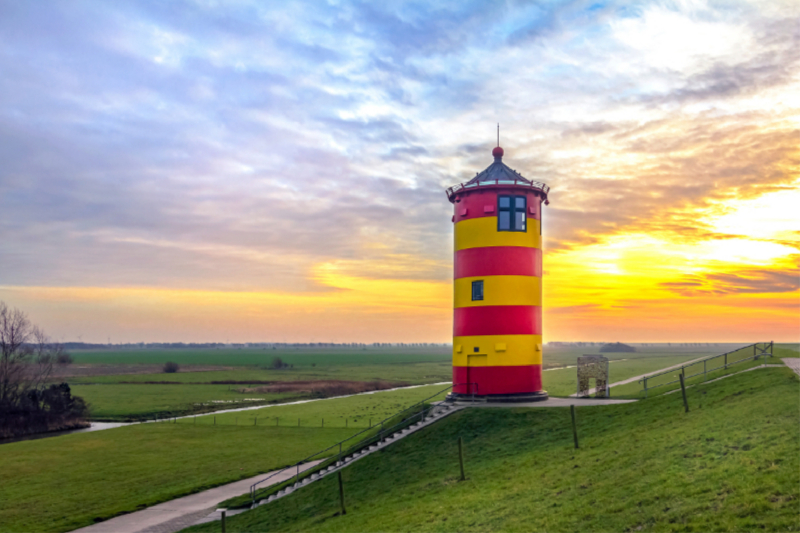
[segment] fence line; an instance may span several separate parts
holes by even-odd
[[[769,341],[745,346],[732,351],[698,360],[689,363],[676,368],[646,376],[639,380],[638,383],[643,383],[643,390],[647,399],[649,390],[677,383],[682,379],[686,380],[693,377],[701,375],[705,376],[709,373],[720,369],[726,369],[737,364],[752,360],[756,360],[762,357],[772,357],[773,353],[774,341]],[[652,379],[673,373],[677,372],[679,377],[669,382],[648,386],[648,381]],[[728,356],[753,347],[753,355],[730,362]],[[686,369],[701,365],[704,367],[693,374],[686,375]],[[722,365],[710,368],[708,363],[720,358],[723,358]]]
[[[477,391],[477,383],[460,383],[451,385],[429,397],[422,400],[388,417],[376,424],[372,428],[368,428],[352,436],[315,453],[299,461],[295,464],[276,472],[252,485],[250,490],[251,501],[255,503],[259,485],[282,473],[292,469],[296,469],[296,483],[301,477],[300,468],[301,464],[308,462],[338,447],[338,453],[312,468],[303,472],[303,478],[310,476],[329,466],[331,462],[339,463],[341,459],[371,445],[412,424],[418,419],[424,422],[425,418],[435,407],[424,408],[426,402],[457,386],[464,385],[475,385]],[[377,433],[365,437],[356,443],[345,448],[344,444],[374,428],[380,427]],[[268,486],[263,490],[278,490],[282,483],[277,486]],[[403,418],[399,422],[387,428],[389,423],[399,417]],[[414,412],[417,408],[421,408],[418,412]]]

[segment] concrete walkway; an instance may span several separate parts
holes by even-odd
[[[782,358],[783,362],[796,373],[800,376],[800,358]]]
[[[77,530],[81,533],[173,533],[202,521],[216,510],[219,503],[227,499],[249,493],[251,485],[269,476],[273,472],[263,474],[156,505],[143,510],[123,515]],[[277,484],[292,478],[296,472],[294,468],[274,477],[271,484]],[[313,461],[300,466],[301,473],[322,461]]]

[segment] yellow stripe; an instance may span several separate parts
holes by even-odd
[[[455,224],[455,251],[471,248],[495,246],[514,246],[536,248],[541,248],[541,239],[539,225],[540,221],[532,218],[527,220],[527,232],[503,231],[497,231],[497,217],[481,217],[461,221]]]
[[[485,336],[469,336],[453,337],[453,366],[521,366],[542,364],[542,335],[487,335]],[[477,347],[479,352],[474,352]]]
[[[454,308],[478,306],[509,305],[529,305],[538,306],[542,305],[541,290],[541,278],[530,276],[486,276],[482,277],[467,277],[454,280]],[[484,286],[483,293],[483,300],[472,301],[472,282],[482,280]]]

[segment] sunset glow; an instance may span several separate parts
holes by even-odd
[[[489,165],[498,121],[506,163],[526,177],[550,184],[550,205],[543,209],[544,341],[741,342],[800,340],[800,45],[800,4],[789,2],[689,2],[622,3],[367,5],[330,3],[188,5],[182,13],[142,4],[46,7],[37,3],[12,3],[0,21],[0,296],[60,340],[93,342],[204,341],[259,342],[449,342],[452,336],[453,228],[445,188],[468,180]]]

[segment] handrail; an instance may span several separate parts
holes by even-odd
[[[440,395],[444,392],[460,385],[474,385],[478,388],[478,383],[460,383],[453,384],[418,402],[402,410],[397,412],[375,424],[343,440],[313,454],[293,464],[273,473],[267,477],[254,483],[250,488],[251,500],[255,503],[255,494],[257,490],[257,486],[292,468],[297,468],[297,479],[299,480],[300,470],[299,472],[300,465],[338,446],[339,448],[339,458],[341,458],[342,450],[342,444],[380,425],[382,429],[378,432],[381,434],[386,430],[382,428],[384,423],[403,413],[413,409],[427,401]],[[375,435],[364,439],[346,449],[348,451],[355,447],[363,448],[362,443],[370,441]],[[391,427],[393,428],[409,420],[405,418],[401,423]],[[411,417],[417,416],[419,412]],[[426,412],[423,409],[422,413]]]
[[[456,193],[464,189],[481,187],[485,186],[510,185],[529,187],[540,191],[544,194],[546,198],[550,190],[549,186],[542,182],[530,180],[523,178],[524,181],[516,179],[512,180],[496,180],[486,181],[469,184],[461,183],[448,188],[446,191],[448,198],[451,202]]]
[[[651,379],[678,371],[686,379],[713,371],[722,368],[726,369],[730,366],[751,360],[755,360],[763,356],[773,357],[774,340],[768,343],[764,342],[743,346],[732,351],[696,360],[690,363],[681,365],[679,368],[674,368],[653,374],[647,375],[637,381],[637,383],[643,383],[643,389],[645,393],[645,398],[648,398],[648,391],[658,387],[670,385],[679,382],[680,378],[666,383],[662,383],[648,388],[647,383]],[[729,363],[726,356],[751,347],[753,348],[753,356],[745,358]],[[686,376],[685,369],[703,362],[703,371]],[[708,369],[706,363],[720,357],[724,357],[724,362],[723,366]],[[762,349],[759,344],[763,345]]]

